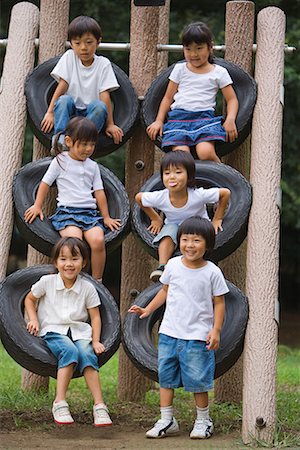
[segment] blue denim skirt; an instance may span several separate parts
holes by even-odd
[[[191,147],[196,145],[201,142],[210,141],[226,141],[226,132],[222,125],[223,117],[219,116],[215,117],[213,111],[188,111],[181,109],[175,109],[168,112],[167,122],[164,126],[162,140],[162,149],[165,151],[170,151],[173,146],[185,145]]]
[[[98,209],[79,208],[73,207],[62,206],[58,207],[53,215],[49,217],[55,230],[59,231],[69,226],[75,226],[85,231],[97,226],[101,227],[106,232],[106,228],[103,222],[103,219],[100,215]]]

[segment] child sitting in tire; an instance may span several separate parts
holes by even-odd
[[[108,426],[112,424],[107,407],[104,403],[98,373],[99,368],[97,356],[105,351],[104,345],[100,342],[101,328],[101,319],[99,309],[100,300],[96,290],[92,284],[79,275],[81,271],[88,263],[88,253],[85,243],[79,239],[71,237],[60,238],[53,250],[53,263],[59,273],[42,276],[39,281],[34,284],[25,299],[25,309],[28,316],[27,331],[34,336],[41,336],[58,361],[56,395],[52,409],[54,420],[57,424],[63,425],[72,424],[74,421],[70,413],[66,397],[68,386],[76,366],[83,375],[94,399],[93,413],[95,426]],[[38,311],[35,310],[39,300]],[[92,324],[87,323],[89,317]]]
[[[105,125],[105,133],[112,138],[115,144],[122,142],[123,130],[114,124],[110,92],[120,87],[119,86],[110,62],[107,58],[95,54],[102,37],[100,25],[93,18],[86,16],[78,16],[70,24],[68,30],[68,39],[71,45],[71,49],[66,51],[52,71],[51,74],[58,83],[53,95],[47,111],[41,123],[42,132],[48,133],[54,128],[53,144],[57,133],[64,131],[71,117],[76,116],[86,116],[95,123],[98,133]],[[60,137],[59,144],[63,146],[64,142],[64,133]]]
[[[159,263],[159,267],[151,273],[150,278],[153,281],[157,281],[162,274],[165,265],[174,252],[177,245],[177,235],[178,227],[182,221],[192,216],[197,215],[208,219],[206,208],[207,203],[218,203],[212,221],[216,233],[222,230],[222,221],[224,214],[230,195],[230,190],[226,188],[213,188],[207,189],[201,188],[195,188],[195,162],[191,154],[187,152],[178,150],[179,151],[166,153],[161,162],[160,173],[165,189],[151,192],[140,192],[136,195],[135,199],[151,220],[148,230],[157,235],[153,240],[153,244],[158,247]],[[154,209],[157,209],[164,213],[165,217],[164,223],[158,212]]]
[[[220,269],[213,263],[204,259],[205,253],[213,249],[215,240],[215,232],[213,226],[209,220],[198,217],[191,217],[183,222],[178,228],[178,239],[182,256],[175,257],[169,260],[160,279],[163,286],[150,303],[144,308],[134,305],[130,308],[129,312],[138,314],[142,320],[165,303],[166,309],[159,330],[158,355],[158,370],[160,389],[160,403],[161,417],[145,435],[149,438],[162,438],[179,433],[179,426],[173,415],[173,403],[174,389],[183,386],[185,390],[193,393],[195,399],[197,414],[193,429],[190,434],[191,439],[202,439],[209,438],[213,432],[213,423],[209,416],[208,397],[208,390],[212,389],[215,369],[215,356],[214,351],[218,349],[220,341],[220,331],[223,323],[225,307],[224,296],[228,291],[227,285]]]
[[[186,62],[176,64],[169,77],[169,82],[164,96],[161,102],[155,121],[146,128],[150,139],[155,140],[158,134],[162,137],[162,150],[166,151],[173,150],[181,150],[190,151],[190,147],[195,147],[198,158],[202,160],[220,161],[215,151],[215,141],[228,141],[233,142],[237,137],[237,130],[235,122],[238,110],[238,101],[232,85],[232,80],[227,70],[219,65],[213,63],[212,55],[213,45],[213,36],[208,27],[203,22],[197,22],[189,25],[183,30],[182,40],[184,55]],[[213,116],[216,103],[216,95],[220,88],[227,104],[227,114],[222,126],[222,118]],[[167,123],[163,123],[167,115]]]

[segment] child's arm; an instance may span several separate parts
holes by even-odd
[[[92,330],[92,344],[95,354],[98,355],[104,352],[106,350],[105,349],[104,345],[100,342],[101,328],[101,319],[100,312],[98,306],[95,307],[87,309],[90,317]]]
[[[113,114],[111,100],[109,91],[104,91],[100,93],[99,97],[102,102],[106,104],[107,110],[107,117],[105,133],[110,137],[112,138],[115,144],[119,144],[122,140],[124,134],[122,129],[116,125],[114,123],[113,118]]]
[[[157,309],[162,305],[165,303],[167,296],[168,289],[168,285],[163,285],[161,289],[147,306],[146,308],[142,308],[136,305],[132,305],[129,309],[128,312],[135,313],[139,315],[141,320],[142,319],[148,317],[151,313]]]
[[[56,100],[67,91],[68,87],[68,83],[63,79],[60,79],[58,85],[55,90],[50,103],[47,111],[44,116],[44,117],[41,122],[41,130],[46,133],[50,132],[52,129],[54,125],[54,105]]]
[[[222,93],[226,101],[227,107],[227,111],[226,118],[223,124],[225,130],[227,135],[226,137],[227,141],[233,142],[238,136],[238,134],[235,122],[238,111],[238,107],[239,107],[237,98],[234,90],[231,84],[222,89]]]
[[[42,211],[42,207],[45,199],[49,190],[49,185],[42,181],[39,186],[35,202],[32,206],[25,211],[24,216],[25,222],[32,223],[35,219],[38,215],[42,221],[44,218],[44,216]]]
[[[98,190],[94,191],[94,193],[99,210],[103,218],[104,224],[112,231],[119,228],[121,224],[121,223],[120,219],[115,219],[111,218],[109,214],[106,196],[103,188]]]
[[[154,234],[158,234],[161,229],[163,225],[163,221],[159,215],[153,208],[149,207],[144,207],[142,203],[142,192],[136,194],[135,199],[138,204],[140,207],[147,215],[150,218],[151,222],[150,226],[148,228],[149,231]]]
[[[226,208],[231,194],[230,190],[226,188],[220,188],[219,191],[219,200],[218,205],[215,211],[214,216],[212,220],[212,223],[215,229],[216,235],[218,232],[218,230],[223,231],[222,224],[223,219]]]
[[[206,341],[208,350],[217,350],[219,346],[220,340],[220,333],[222,326],[224,318],[225,312],[225,303],[224,296],[223,295],[219,296],[214,296],[214,325],[212,329],[208,334]]]
[[[35,336],[38,334],[39,328],[39,324],[37,316],[36,307],[37,298],[33,296],[32,292],[30,291],[25,298],[24,304],[25,306],[25,310],[28,316],[29,321],[28,321],[27,325],[27,329],[29,333]]]
[[[155,140],[158,133],[162,137],[163,127],[164,121],[167,114],[170,109],[171,104],[173,103],[174,97],[178,89],[178,84],[170,80],[165,94],[160,104],[157,116],[155,121],[147,127],[147,132],[151,140]]]

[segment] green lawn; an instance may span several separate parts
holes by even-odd
[[[300,349],[294,349],[284,346],[279,346],[277,370],[278,387],[277,392],[277,403],[278,431],[276,436],[277,448],[288,446],[300,447]],[[28,427],[22,413],[28,411],[39,416],[43,413],[49,414],[55,391],[55,380],[50,380],[49,394],[39,395],[31,393],[25,393],[20,389],[21,375],[21,367],[17,365],[0,344],[0,415],[9,411],[13,415],[15,427]],[[126,411],[132,410],[131,420],[140,421],[139,405],[129,404],[121,405],[117,398],[117,383],[118,359],[117,354],[101,369],[101,381],[105,400],[109,405],[111,413],[117,416],[122,416],[122,408],[126,407]],[[211,412],[218,433],[228,433],[234,430],[240,429],[242,417],[241,406],[214,403],[212,394],[211,403]],[[75,414],[79,415],[84,423],[86,412],[91,410],[92,402],[83,378],[73,379],[70,385],[68,400]],[[194,405],[191,396],[180,389],[176,393],[174,405],[176,413],[182,423],[189,423],[194,414]],[[156,385],[155,388],[148,392],[142,406],[146,410],[150,425],[159,414],[159,393]]]

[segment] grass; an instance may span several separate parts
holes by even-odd
[[[279,346],[277,370],[277,410],[278,424],[275,439],[277,448],[292,446],[296,448],[300,446],[300,349],[294,349],[284,346]],[[55,392],[55,380],[51,379],[48,394],[39,394],[24,392],[20,389],[21,377],[21,368],[17,365],[0,345],[0,416],[9,412],[15,428],[26,428],[32,426],[34,419],[31,424],[25,412],[30,411],[32,416],[36,418],[46,415],[50,418],[50,411]],[[101,370],[101,380],[105,401],[109,404],[111,413],[120,416],[120,423],[122,419],[122,410],[131,411],[131,421],[136,422],[141,422],[140,418],[141,414],[147,417],[149,423],[144,422],[148,427],[159,414],[159,392],[156,386],[147,393],[143,405],[126,404],[119,404],[117,397],[117,387],[118,358],[115,354]],[[226,403],[220,404],[214,403],[212,397],[211,406],[211,414],[214,419],[217,432],[223,434],[227,434],[235,430],[239,430],[241,426],[242,412],[241,406]],[[87,389],[83,378],[73,379],[69,389],[69,402],[78,420],[84,423],[92,408],[92,399]],[[192,396],[180,388],[176,393],[174,404],[175,412],[183,425],[189,426],[194,413],[194,405]],[[265,447],[264,442],[256,441],[257,446]]]

